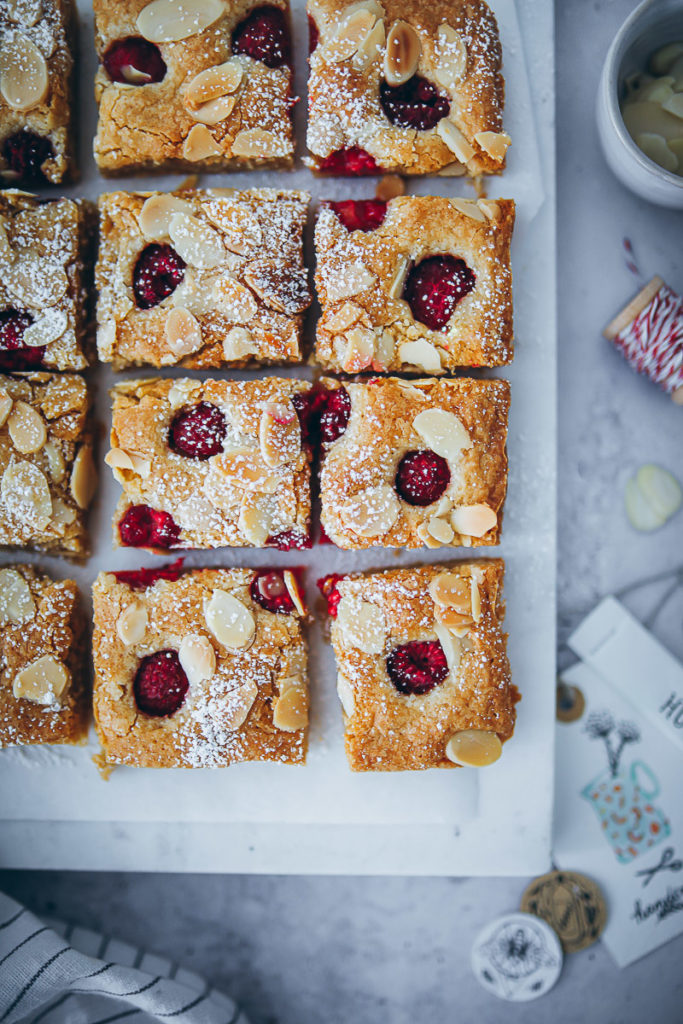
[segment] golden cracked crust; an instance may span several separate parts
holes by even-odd
[[[107,763],[151,767],[219,767],[242,761],[257,760],[294,764],[303,763],[306,756],[308,692],[305,643],[299,616],[269,612],[251,600],[249,590],[255,571],[246,569],[205,569],[183,573],[177,581],[160,580],[141,591],[119,582],[113,574],[101,573],[93,585],[95,681],[93,703],[97,731]],[[178,651],[183,640],[191,635],[211,644],[217,665],[211,679],[191,683],[183,706],[169,717],[153,717],[138,711],[133,692],[133,683],[140,659],[157,651],[170,649]],[[246,650],[230,650],[219,642],[206,623],[204,608],[215,590],[222,590],[240,600],[256,623],[253,642]],[[144,607],[147,617],[145,632],[135,644],[124,645],[116,626],[121,615],[132,603]],[[303,717],[301,727],[287,732],[274,723],[279,697],[293,687],[297,690]]]
[[[252,0],[231,0],[222,16],[209,27],[181,41],[157,44],[167,69],[163,81],[136,87],[111,81],[101,65],[95,79],[95,96],[100,108],[94,156],[101,172],[108,175],[151,170],[221,171],[227,169],[291,166],[294,148],[291,114],[291,69],[286,66],[274,69],[245,55],[232,56],[231,37],[233,30],[259,3]],[[188,86],[199,73],[230,60],[242,71],[242,79],[233,94],[237,102],[227,117],[215,124],[206,126],[201,145],[193,146],[190,134],[200,122],[191,117],[183,101]],[[95,44],[100,60],[111,44],[121,38],[141,35],[135,20],[150,0],[127,0],[114,4],[106,0],[95,0]],[[289,12],[289,0],[272,0],[271,5]]]
[[[98,348],[100,360],[113,363],[116,369],[132,365],[181,365],[195,368],[300,362],[303,312],[311,302],[307,276],[303,261],[303,232],[310,195],[304,192],[276,190],[188,189],[169,194],[169,201],[182,200],[181,208],[201,225],[200,230],[208,244],[219,246],[219,262],[210,268],[194,266],[187,251],[185,276],[178,289],[152,309],[138,309],[132,287],[134,267],[141,252],[151,243],[170,244],[168,219],[152,234],[141,216],[147,200],[162,202],[163,192],[115,192],[100,196],[101,241],[95,275],[98,289]],[[199,347],[187,354],[172,347],[166,332],[170,312],[177,308],[186,309],[195,317],[201,336],[196,343]],[[227,293],[220,285],[227,284],[231,290]]]
[[[46,201],[32,195],[14,190],[0,191],[0,227],[8,242],[0,246],[0,308],[28,314],[33,322],[23,340],[29,345],[45,347],[43,363],[47,370],[83,370],[88,364],[90,329],[89,265],[94,245],[96,211],[94,205],[84,200],[58,199]]]
[[[92,456],[93,445],[89,413],[90,398],[86,384],[80,376],[69,374],[27,373],[0,376],[0,404],[3,410],[0,432],[0,545],[36,549],[80,559],[88,553],[89,545],[86,527],[86,510],[96,488],[96,472]],[[39,448],[29,451],[24,440],[28,428],[30,438],[44,436]]]
[[[310,451],[302,445],[298,421],[291,398],[298,393],[310,389],[309,381],[270,378],[248,381],[174,379],[131,381],[113,388],[112,450],[135,456],[135,469],[121,467],[121,455],[110,453],[106,459],[124,490],[114,517],[115,544],[120,544],[118,523],[131,505],[143,504],[170,514],[181,529],[176,547],[209,548],[228,546],[267,546],[268,538],[292,531],[301,539],[308,536],[310,517]],[[220,408],[228,426],[222,454],[203,460],[176,455],[168,446],[169,425],[177,413],[205,401]],[[273,403],[293,419],[284,434],[270,423],[268,410]]]
[[[316,330],[316,360],[327,368],[355,372],[370,368],[380,371],[416,370],[439,373],[463,366],[498,366],[511,362],[513,354],[512,278],[510,263],[510,246],[516,208],[513,200],[479,201],[455,200],[439,197],[400,197],[389,201],[383,223],[373,231],[348,231],[329,207],[321,209],[315,229],[316,268],[315,283],[322,311]],[[425,258],[446,253],[463,259],[476,276],[475,288],[459,302],[445,330],[436,332],[413,318],[409,304],[402,298],[404,282],[411,267]],[[402,344],[420,342],[402,350]]]
[[[25,4],[0,4],[0,36],[5,46],[18,32],[29,40],[40,52],[47,66],[48,90],[44,100],[27,110],[15,110],[0,94],[0,176],[9,184],[22,184],[2,155],[5,139],[24,129],[46,139],[52,144],[53,155],[43,162],[40,169],[48,182],[55,183],[71,180],[76,176],[74,136],[71,114],[73,103],[73,72],[77,22],[74,0],[42,0],[41,4],[31,0]],[[18,15],[12,16],[13,7]]]
[[[358,146],[372,155],[382,170],[411,174],[431,174],[446,170],[450,174],[500,173],[505,168],[505,150],[510,139],[503,132],[504,81],[501,72],[502,58],[496,18],[483,0],[384,0],[382,4],[369,0],[361,5],[351,0],[308,0],[308,10],[318,26],[319,42],[310,59],[308,147],[313,155],[313,167],[334,151]],[[343,60],[335,59],[346,10],[363,6],[384,23],[385,36],[397,20],[407,22],[419,36],[422,49],[416,73],[436,84],[443,61],[437,34],[444,22],[457,33],[467,52],[465,69],[447,89],[439,83],[439,92],[448,96],[451,106],[448,122],[460,136],[456,152],[446,144],[437,128],[421,131],[393,125],[385,115],[379,100],[379,84],[383,79],[384,39],[373,58],[361,59],[357,53]],[[446,47],[449,58],[457,52],[451,43]],[[481,141],[495,153],[486,150]]]
[[[337,582],[342,620],[332,619],[331,632],[338,670],[338,686],[344,706],[345,744],[350,767],[354,770],[408,770],[455,766],[444,751],[452,734],[465,730],[480,730],[496,733],[502,742],[513,736],[517,691],[511,686],[505,634],[501,627],[504,611],[501,591],[504,573],[504,561],[495,559],[350,575]],[[481,615],[462,635],[453,637],[457,653],[446,679],[425,695],[406,695],[397,690],[386,671],[386,659],[395,648],[412,641],[437,640],[436,607],[428,587],[443,572],[474,580],[481,600]],[[363,601],[381,609],[385,629],[381,653],[369,654],[354,645],[345,624],[343,602],[354,611],[363,612]]]
[[[352,404],[348,426],[339,439],[326,446],[321,469],[321,522],[328,537],[342,549],[361,549],[376,546],[402,548],[453,546],[492,546],[499,542],[507,480],[506,444],[510,391],[507,381],[466,379],[402,381],[391,377],[364,383],[344,383]],[[452,480],[440,500],[426,507],[413,506],[398,498],[394,486],[398,464],[407,452],[432,448],[429,442],[415,430],[414,421],[423,411],[439,409],[456,417],[468,435],[472,446],[447,459]],[[495,524],[480,537],[459,531],[461,510],[486,505]],[[337,382],[325,381],[327,387],[339,386]],[[451,539],[442,524],[451,528]]]
[[[76,584],[69,580],[57,582],[30,565],[14,564],[0,569],[0,747],[29,744],[64,743],[81,743],[86,737],[89,706],[89,693],[84,674],[85,639],[85,618],[80,607],[80,596]],[[64,666],[69,674],[69,682],[59,702],[44,704],[13,696],[13,682],[16,675],[37,660],[46,656],[51,657]],[[30,601],[21,616],[10,618],[4,613],[3,588],[16,587],[16,573],[22,578],[30,594]]]

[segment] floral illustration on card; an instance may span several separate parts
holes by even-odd
[[[605,837],[620,863],[628,863],[669,836],[671,828],[667,815],[654,803],[660,792],[660,785],[653,771],[644,761],[636,759],[627,766],[621,764],[627,748],[641,740],[637,725],[628,721],[616,722],[611,712],[605,710],[589,714],[585,728],[589,738],[603,742],[608,767],[581,790],[581,796],[593,806]]]

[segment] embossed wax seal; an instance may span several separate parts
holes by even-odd
[[[523,893],[521,910],[543,919],[551,926],[559,938],[565,953],[576,952],[593,944],[603,931],[607,916],[605,900],[597,884],[585,876],[575,872],[553,871],[534,880]]]
[[[518,912],[500,917],[489,924],[480,932],[473,946],[471,957],[473,971],[482,986],[500,998],[509,1001],[529,1001],[540,997],[553,987],[560,975],[563,961],[562,947],[557,936],[549,925],[542,919],[525,913]]]

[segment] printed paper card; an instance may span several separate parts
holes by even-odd
[[[680,781],[683,762],[679,745],[664,738],[665,733],[591,666],[581,663],[562,673],[565,684],[578,687],[586,700],[583,715],[571,724],[558,722],[554,859],[559,868],[579,870],[593,878],[602,888],[608,904],[608,922],[602,939],[621,968],[683,932],[683,803],[680,798]],[[647,687],[650,679],[641,676],[641,686]]]

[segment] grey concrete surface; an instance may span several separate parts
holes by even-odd
[[[516,908],[525,882],[518,879],[376,879],[183,876],[0,872],[0,887],[39,912],[48,912],[152,948],[201,972],[243,1002],[255,1024],[428,1024],[432,1022],[562,1024],[635,1024],[654,1016],[662,1024],[683,1022],[682,938],[623,971],[618,971],[601,945],[568,958],[558,986],[536,1004],[502,1004],[479,988],[469,969],[469,951],[476,932],[495,915]],[[625,478],[642,462],[656,461],[683,477],[681,442],[682,413],[652,386],[636,376],[600,338],[600,329],[637,286],[622,255],[622,239],[629,236],[645,277],[659,272],[673,287],[683,291],[682,215],[658,210],[632,197],[609,175],[598,149],[592,111],[601,59],[617,27],[633,6],[632,0],[571,0],[557,3],[560,371],[560,637],[605,593],[681,561],[681,515],[654,536],[636,535],[625,519],[622,496]],[[667,642],[683,656],[681,610],[668,617]],[[533,0],[521,0],[525,17],[533,16]]]

